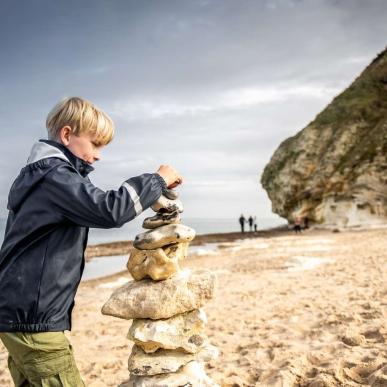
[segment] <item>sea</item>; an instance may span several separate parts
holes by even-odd
[[[145,216],[141,216],[125,224],[122,228],[104,229],[90,228],[89,234],[88,245],[92,245],[111,242],[133,240],[138,233],[145,231],[142,227],[142,223]],[[182,217],[182,223],[195,229],[197,235],[215,233],[219,233],[236,232],[240,231],[239,223],[237,218],[186,218]],[[257,218],[258,230],[267,229],[287,224],[282,218]],[[0,218],[0,241],[3,242],[6,222],[6,218]]]
[[[88,245],[92,245],[111,242],[133,240],[138,233],[145,231],[142,227],[142,223],[145,216],[144,214],[121,227],[113,229],[101,229],[91,228],[89,234]],[[99,257],[86,262],[85,269],[82,277],[82,281],[86,281],[104,277],[126,270],[126,263],[128,259],[128,254],[112,256]],[[240,231],[238,219],[222,218],[186,218],[182,217],[182,223],[195,229],[197,234],[223,233]],[[257,220],[258,230],[266,229],[280,226],[285,224],[284,220],[280,218],[262,218]],[[212,243],[208,243],[202,246],[190,246],[188,254],[198,254],[207,253],[217,248],[217,244]],[[1,243],[3,242],[6,223],[6,219],[0,217],[0,227]]]

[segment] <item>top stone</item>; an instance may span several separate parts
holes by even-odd
[[[172,189],[169,189],[165,190],[163,194],[165,194],[163,195],[169,199],[174,200],[178,198],[178,194],[176,190]]]
[[[167,197],[163,195],[159,196],[161,197],[150,207],[156,212],[157,212],[161,210],[164,210],[168,212],[173,212],[177,211],[181,213],[183,212],[183,205],[180,199],[170,199]]]

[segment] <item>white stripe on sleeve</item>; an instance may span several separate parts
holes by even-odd
[[[140,199],[137,193],[133,187],[126,182],[124,182],[123,185],[127,190],[134,204],[134,208],[137,216],[138,215],[143,212],[143,208],[140,202]]]

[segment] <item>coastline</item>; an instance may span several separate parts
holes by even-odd
[[[243,233],[239,232],[215,233],[203,234],[197,235],[191,243],[190,241],[190,246],[199,246],[208,243],[217,243],[230,242],[238,240],[250,239],[260,237],[273,237],[293,234],[293,231],[286,226],[281,226],[272,228],[260,230],[256,232],[247,231]],[[86,261],[103,256],[109,256],[129,254],[133,246],[131,239],[127,241],[120,241],[103,243],[92,245],[88,245],[85,252]]]
[[[247,231],[243,233],[237,232],[210,233],[197,235],[191,243],[190,241],[190,246],[200,246],[209,243],[217,243],[232,242],[242,240],[258,238],[271,238],[294,235],[295,234],[291,226],[285,225],[281,226],[254,231]],[[132,240],[125,241],[117,241],[88,245],[85,252],[86,261],[89,261],[94,258],[129,254],[133,246]],[[387,229],[387,224],[379,224],[367,226],[346,228],[311,226],[310,228],[302,230],[303,235],[315,232],[341,233],[381,231]]]

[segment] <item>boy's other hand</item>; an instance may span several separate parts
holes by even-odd
[[[182,184],[183,180],[181,175],[173,168],[168,165],[161,165],[158,170],[157,172],[165,181],[168,188],[174,188],[181,184]]]

